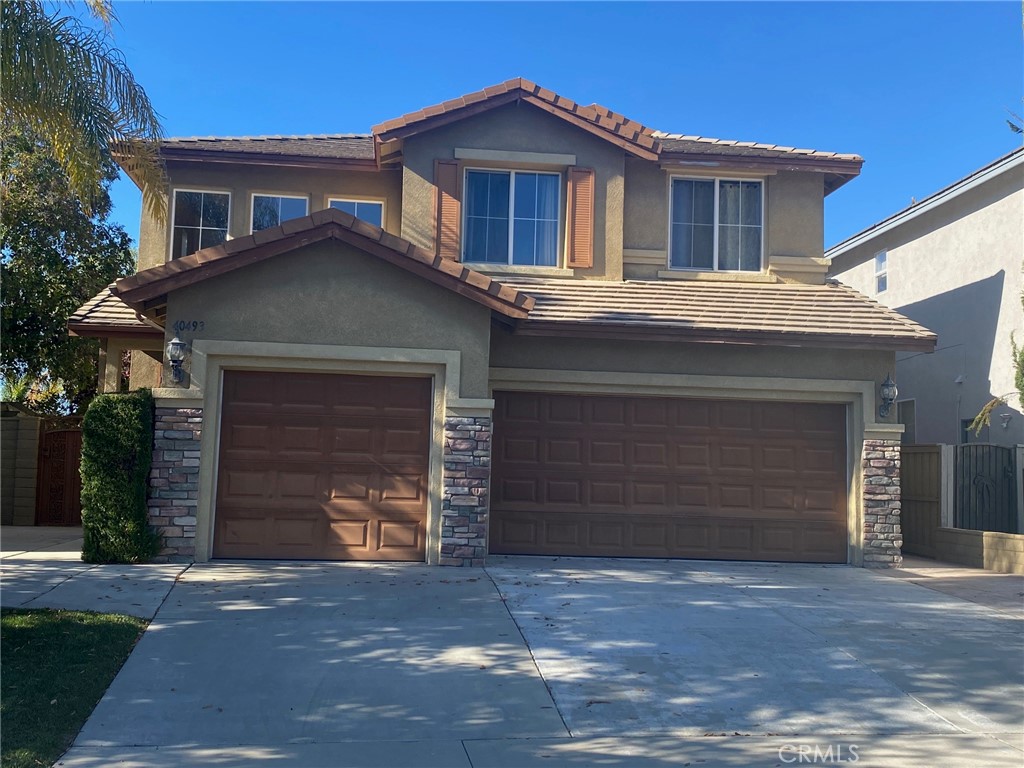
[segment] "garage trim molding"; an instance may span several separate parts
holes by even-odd
[[[443,472],[444,421],[446,416],[490,416],[494,400],[479,398],[462,398],[460,392],[461,352],[441,350],[293,344],[270,342],[247,342],[196,340],[192,346],[191,383],[188,389],[159,388],[153,392],[162,407],[202,407],[204,428],[201,436],[195,561],[207,562],[212,554],[220,431],[223,371],[227,369],[273,371],[313,371],[323,373],[430,377],[433,381],[433,395],[426,540],[426,562],[437,565],[440,555]]]
[[[855,565],[863,565],[864,545],[863,533],[864,515],[860,466],[864,440],[884,435],[884,439],[897,439],[903,425],[867,423],[866,416],[875,414],[875,383],[871,381],[640,373],[540,369],[490,368],[490,391],[503,390],[557,392],[577,394],[597,394],[694,398],[763,400],[784,400],[804,402],[847,403],[847,453],[848,525],[848,563]]]

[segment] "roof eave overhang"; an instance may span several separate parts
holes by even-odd
[[[126,338],[162,340],[164,336],[163,330],[156,328],[132,328],[119,325],[82,322],[68,322],[67,327],[71,336],[90,338],[101,338],[122,337]]]
[[[817,172],[825,175],[825,194],[829,194],[859,175],[863,164],[863,160],[839,160],[828,158],[800,157],[786,157],[764,158],[722,154],[700,153],[686,153],[663,151],[660,160],[661,167],[667,170],[677,170],[683,172],[688,169],[736,169],[772,172],[786,171],[807,172]]]
[[[915,337],[900,337],[885,335],[862,335],[721,329],[701,329],[654,325],[525,320],[516,324],[514,332],[520,335],[612,339],[638,341],[664,341],[680,343],[710,343],[717,344],[848,349],[868,349],[884,351],[910,351],[933,352],[936,345],[936,337],[932,335]]]

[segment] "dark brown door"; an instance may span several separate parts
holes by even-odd
[[[847,562],[847,524],[845,407],[840,405],[607,396],[587,396],[510,392],[496,394],[490,551],[494,553],[696,558],[812,562]]]
[[[41,437],[38,464],[36,510],[36,525],[47,526],[81,526],[81,479],[80,470],[82,439],[81,429],[46,431]]]
[[[420,378],[360,376],[330,374],[226,371],[224,382],[214,542],[214,557],[361,560],[424,560],[430,438],[431,380]]]

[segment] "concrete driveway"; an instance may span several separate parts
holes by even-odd
[[[62,762],[64,766],[475,766],[785,766],[816,750],[836,764],[855,761],[866,766],[1020,766],[1024,758],[1024,640],[1020,613],[986,606],[878,573],[846,567],[498,557],[485,569],[434,569],[413,565],[230,563],[194,566],[182,575],[139,645]]]

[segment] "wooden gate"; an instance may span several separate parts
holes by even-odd
[[[47,526],[81,526],[81,506],[80,497],[81,487],[80,464],[82,441],[82,434],[80,429],[63,429],[45,432],[40,441],[37,481],[36,510],[36,525]]]
[[[914,445],[903,447],[901,451],[901,520],[904,553],[934,558],[936,554],[935,545],[935,533],[941,524],[941,447],[937,445]]]
[[[1015,460],[1013,449],[992,444],[969,444],[957,446],[955,465],[955,528],[1010,533],[1021,533],[1017,529],[1017,516]]]

